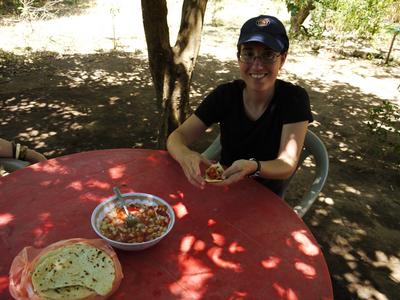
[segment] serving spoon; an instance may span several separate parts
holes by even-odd
[[[130,213],[125,204],[125,200],[121,194],[120,189],[119,191],[118,187],[114,187],[113,190],[117,198],[117,199],[120,203],[120,204],[123,208],[126,214],[125,224],[129,227],[131,227],[138,223],[138,218],[137,218]]]

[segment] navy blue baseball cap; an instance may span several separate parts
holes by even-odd
[[[245,22],[241,29],[239,39],[237,44],[238,48],[241,44],[251,42],[259,42],[270,48],[275,51],[281,53],[287,51],[289,47],[289,40],[284,26],[280,20],[275,17],[266,15],[261,15],[257,17],[252,18]]]

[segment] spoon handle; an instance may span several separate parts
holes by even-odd
[[[120,204],[123,208],[127,216],[130,216],[130,214],[125,204],[125,201],[118,187],[113,187],[113,191],[116,195],[118,200],[120,203]]]

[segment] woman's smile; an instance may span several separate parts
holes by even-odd
[[[269,73],[250,73],[250,76],[255,79],[261,79],[269,75],[267,74]]]

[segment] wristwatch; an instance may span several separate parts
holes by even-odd
[[[261,164],[258,160],[254,158],[250,158],[249,160],[251,161],[255,161],[257,164],[257,169],[251,174],[249,174],[249,177],[259,177],[260,175],[261,168]]]

